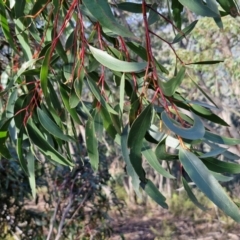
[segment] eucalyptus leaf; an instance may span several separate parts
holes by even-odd
[[[93,47],[89,45],[90,50],[97,61],[103,65],[104,66],[112,70],[120,72],[139,72],[145,70],[146,66],[147,68],[147,63],[145,62],[129,62],[123,61],[113,57],[106,52],[99,49]]]
[[[192,180],[202,192],[206,194],[206,196],[224,212],[233,219],[238,222],[240,222],[240,211],[234,202],[230,198],[215,178],[208,170],[206,167],[198,157],[189,151],[182,148],[180,148],[179,153],[179,158],[184,168]]]

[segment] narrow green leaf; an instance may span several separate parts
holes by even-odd
[[[223,189],[216,179],[210,173],[207,168],[197,156],[190,152],[184,149],[180,148],[179,153],[179,158],[189,176],[202,192],[205,193],[208,198],[215,204],[227,215],[234,219],[235,221],[240,222],[240,212],[238,208],[234,202],[230,198]]]
[[[118,113],[108,104],[106,102],[95,82],[94,82],[90,76],[88,76],[87,81],[89,88],[98,101],[100,102],[103,107],[111,113],[114,114],[118,115]]]
[[[157,10],[158,6],[155,2],[151,7],[156,10],[154,11],[155,10],[150,9],[148,18],[147,22],[148,20],[148,25],[152,25],[153,24],[159,20],[159,16],[155,11],[158,11]]]
[[[176,35],[172,43],[173,44],[174,44],[181,41],[184,38],[194,29],[198,21],[199,20],[195,20],[195,21],[190,24],[190,25],[185,28],[180,32]]]
[[[193,104],[201,106],[206,108],[215,110],[219,110],[219,108],[215,106],[208,104],[208,103],[195,100],[193,101],[189,100],[185,100],[187,104],[188,102],[191,106]]]
[[[113,57],[106,52],[99,49],[93,47],[89,45],[90,50],[92,53],[95,59],[104,66],[112,70],[120,72],[138,72],[142,71],[147,67],[147,63],[145,62],[130,62],[122,61],[118,59]]]
[[[161,206],[166,209],[168,209],[168,206],[165,201],[166,199],[159,191],[153,183],[148,179],[145,180],[147,181],[146,183],[142,182],[140,184],[143,189],[147,194],[149,196],[157,203]]]
[[[226,176],[219,173],[217,173],[213,171],[211,171],[209,170],[211,174],[215,177],[217,181],[226,182],[228,182],[234,179],[233,177]]]
[[[225,137],[212,133],[208,131],[205,131],[204,138],[215,143],[227,145],[235,145],[240,144],[240,139],[229,138]]]
[[[123,3],[116,4],[117,8],[122,9],[120,10],[127,11],[133,13],[142,13],[142,4],[129,2],[121,2]]]
[[[32,53],[31,48],[29,42],[28,30],[26,28],[23,24],[20,19],[18,19],[14,21],[16,30],[16,34],[18,39],[21,46],[21,48],[23,52],[26,59],[31,60],[32,58]]]
[[[211,157],[219,155],[223,153],[227,150],[226,148],[218,147],[216,148],[215,148],[212,150],[199,156],[201,159],[204,158]]]
[[[168,96],[172,96],[175,92],[178,87],[179,87],[182,82],[185,75],[185,67],[182,67],[175,77],[171,78],[170,80],[166,82],[162,82],[161,80],[158,80],[158,83],[161,88],[163,91],[164,95]]]
[[[103,136],[103,122],[101,116],[101,114],[99,110],[96,110],[95,113],[94,120],[94,124],[96,136],[99,141],[101,141]]]
[[[86,141],[87,151],[90,161],[92,167],[94,171],[96,171],[98,170],[99,162],[98,144],[98,142],[96,136],[94,122],[92,119],[89,119],[86,124],[86,130],[85,128],[86,134]]]
[[[211,121],[212,122],[216,122],[214,123],[220,124],[224,126],[229,126],[224,120],[212,112],[211,110],[199,105],[195,104],[191,104],[191,110],[196,114],[206,119]]]
[[[8,132],[9,126],[12,120],[12,117],[8,119],[1,119],[0,130],[0,136],[1,134],[0,141],[0,156],[1,154],[4,158],[9,159],[13,158],[12,157],[9,151],[9,149],[6,145],[6,141],[8,138],[8,134],[9,136]]]
[[[233,17],[237,17],[235,16],[239,15],[238,8],[235,3],[234,0],[217,0],[217,1],[224,10],[225,11]]]
[[[207,4],[205,4],[205,2],[197,0],[179,0],[180,3],[184,6],[188,8],[195,13],[202,16],[209,17],[218,17],[220,16],[219,11],[214,7],[213,9],[211,5]]]
[[[240,164],[233,163],[221,161],[217,159],[212,157],[207,157],[209,158],[205,158],[201,159],[203,163],[207,166],[209,170],[220,173],[238,174],[240,173]]]
[[[117,132],[112,122],[112,121],[109,111],[106,110],[108,109],[103,108],[102,107],[100,111],[102,119],[104,128],[109,135],[110,136],[114,139],[116,138],[117,134]]]
[[[23,140],[24,128],[22,127],[19,132],[17,138],[17,153],[19,160],[21,166],[26,175],[29,176],[28,168],[26,159],[23,154]]]
[[[161,175],[167,178],[174,179],[176,178],[173,176],[162,167],[157,158],[155,154],[149,146],[145,143],[143,145],[142,152],[143,156],[144,156],[151,167]]]
[[[37,108],[37,112],[39,121],[44,128],[51,134],[56,137],[65,141],[70,141],[70,142],[74,141],[71,137],[64,134],[63,132],[51,119],[44,111],[39,108]]]
[[[40,79],[42,91],[43,93],[46,98],[49,98],[48,87],[48,74],[50,58],[51,48],[49,47],[45,55],[42,65],[40,73]]]
[[[60,91],[63,102],[65,107],[74,121],[79,124],[81,124],[81,122],[76,111],[76,109],[70,107],[69,100],[69,96],[66,90],[65,89],[64,85],[60,85]]]
[[[131,181],[133,186],[133,188],[137,195],[140,197],[141,195],[139,190],[140,182],[139,178],[132,165],[129,156],[129,150],[127,145],[128,131],[128,126],[127,124],[123,131],[121,135],[121,147],[123,158],[126,164],[126,168],[127,174],[131,177]]]
[[[210,60],[208,61],[204,61],[192,62],[185,65],[189,65],[198,64],[202,65],[207,64],[205,65],[216,64],[223,62],[225,61],[223,60]]]
[[[124,105],[124,101],[125,85],[125,75],[124,72],[121,78],[120,87],[119,102],[120,109],[122,114],[123,114]]]
[[[134,52],[140,57],[144,60],[147,61],[148,61],[147,52],[147,50],[141,45],[137,43],[133,42],[126,42],[126,45]],[[162,72],[166,74],[169,74],[169,71],[154,58],[156,65],[157,69]]]
[[[15,12],[15,16],[16,18],[20,18],[20,17],[24,16],[24,10],[26,2],[26,0],[16,0],[14,8]]]
[[[44,155],[57,163],[70,167],[73,166],[73,163],[68,160],[61,154],[51,146],[34,123],[33,123],[32,119],[29,119],[26,127],[27,133],[31,142],[39,148],[39,149]]]
[[[79,98],[76,93],[74,88],[72,88],[70,94],[69,100],[69,104],[70,108],[76,108],[78,105],[80,101]]]
[[[172,120],[167,114],[165,111],[161,113],[162,121],[163,121],[167,128],[176,134],[184,138],[188,139],[195,140],[203,138],[203,137],[205,133],[205,129],[201,120],[197,115],[193,114],[194,122],[193,126],[190,128],[184,128],[180,126],[176,126]]]
[[[31,9],[31,15],[35,15],[39,13],[45,5],[46,4],[48,0],[36,0],[32,8]]]
[[[35,171],[35,159],[31,148],[30,152],[29,150],[26,156],[28,169],[29,175],[29,182],[33,198],[34,200],[36,197],[36,188]]]
[[[182,18],[181,14],[183,10],[183,5],[177,0],[172,0],[172,6],[171,4],[172,11],[174,22],[175,22],[178,29],[181,29],[182,22]]]
[[[69,63],[68,62],[68,58],[66,52],[63,47],[61,41],[57,41],[56,48],[56,50],[59,55],[65,64]]]
[[[135,39],[137,39],[127,28],[119,24],[114,16],[108,3],[108,1],[104,0],[90,0],[92,1],[87,0],[83,0],[82,2],[92,15],[100,22],[101,26],[106,28],[110,30],[114,33],[118,35],[123,37],[127,37]]]
[[[128,138],[128,146],[130,149],[130,160],[136,172],[140,178],[140,180],[144,182],[145,180],[145,173],[142,167],[142,160],[141,153],[142,143],[147,130],[149,129],[151,121],[152,110],[152,106],[153,105],[149,104],[136,119],[133,123],[130,130]]]
[[[14,49],[15,52],[17,52],[16,49],[13,39],[13,35],[10,31],[10,29],[7,18],[5,10],[5,5],[3,1],[4,0],[0,0],[0,24],[4,35],[7,41],[10,45],[12,49]]]
[[[200,203],[199,202],[192,191],[184,177],[181,177],[183,185],[184,188],[187,193],[188,196],[193,203],[199,208],[203,211],[209,210]]]

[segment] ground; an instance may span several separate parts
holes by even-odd
[[[113,234],[110,240],[165,240],[236,240],[240,239],[240,224],[235,223],[227,218],[226,218],[225,222],[217,219],[204,218],[194,219],[194,216],[185,216],[181,213],[177,216],[168,210],[161,209],[158,207],[149,211],[144,211],[144,207],[138,207],[134,209],[135,210],[126,208],[124,211],[122,216],[116,213],[111,215],[111,225],[113,229]]]

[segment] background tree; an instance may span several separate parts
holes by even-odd
[[[212,124],[228,127],[228,123],[217,114],[218,106],[196,79],[196,76],[204,77],[204,71],[211,69],[216,64],[222,64],[223,58],[212,59],[210,53],[206,56],[186,55],[181,48],[191,43],[201,43],[202,33],[195,32],[196,39],[187,37],[198,23],[198,15],[213,19],[211,26],[217,35],[218,28],[223,28],[223,16],[230,15],[233,22],[237,22],[238,10],[237,5],[232,1],[221,1],[209,0],[205,2],[185,0],[164,2],[160,4],[143,2],[139,3],[125,2],[109,3],[105,0],[97,1],[26,1],[0,1],[2,36],[1,110],[0,137],[1,145],[0,152],[3,159],[18,159],[23,172],[28,179],[32,195],[36,198],[36,172],[38,165],[48,161],[56,167],[60,165],[68,167],[74,172],[79,166],[78,161],[90,161],[92,170],[99,172],[101,149],[108,135],[121,149],[121,153],[126,164],[126,170],[131,178],[134,189],[138,194],[140,187],[155,201],[164,208],[168,208],[166,199],[150,179],[142,164],[143,156],[153,169],[167,179],[175,179],[169,169],[164,169],[160,163],[165,160],[167,164],[178,161],[183,185],[191,200],[202,209],[207,210],[196,198],[186,180],[187,175],[208,198],[235,221],[240,222],[239,209],[217,181],[230,180],[225,174],[235,174],[240,172],[239,164],[225,160],[236,161],[239,157],[231,152],[225,147],[239,144],[240,140],[213,132]],[[194,92],[203,96],[202,100],[198,97],[191,98],[183,86],[184,82],[195,87]],[[169,59],[163,55],[159,56],[156,46],[156,41],[159,47],[168,47],[173,57]],[[139,26],[134,26],[132,21],[128,20],[132,14],[138,15],[141,20]],[[151,26],[159,20],[160,28],[154,32]],[[165,27],[172,29],[172,33],[163,38]],[[188,26],[181,28],[186,18],[190,19]],[[212,45],[211,52],[219,51],[219,46]],[[229,49],[225,48],[221,49],[224,55],[229,54]],[[86,145],[86,151],[80,147],[83,141]],[[220,36],[221,41],[228,41],[226,36]],[[219,161],[219,154],[225,161]],[[123,22],[117,21],[120,15]],[[207,151],[201,146],[208,146]]]

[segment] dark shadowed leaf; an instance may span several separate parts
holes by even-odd
[[[33,122],[31,119],[29,119],[27,125],[26,130],[31,142],[32,143],[38,147],[39,149],[45,156],[50,158],[57,163],[68,166],[73,166],[73,163],[71,162],[67,159],[50,145],[46,139],[44,137],[37,127]]]
[[[41,124],[48,132],[56,137],[65,141],[74,141],[71,137],[64,134],[62,130],[58,127],[48,115],[48,114],[44,112],[44,111],[39,108],[37,108],[37,112],[39,120]]]
[[[204,211],[209,210],[201,204],[197,199],[192,191],[184,177],[180,178],[182,179],[183,186],[185,190],[186,191],[188,196],[193,203],[202,210]]]
[[[131,181],[133,185],[133,188],[137,195],[140,196],[139,185],[140,187],[140,182],[139,178],[132,165],[130,161],[129,154],[129,150],[127,145],[128,131],[128,127],[126,124],[126,128],[125,126],[121,135],[121,148],[123,156],[123,158],[126,164],[126,169],[128,174],[131,178]]]
[[[116,7],[122,10],[134,13],[142,13],[142,4],[129,2],[125,2],[117,4],[116,3]]]
[[[98,142],[96,136],[94,122],[92,119],[89,119],[86,124],[86,134],[85,139],[86,137],[86,142],[87,150],[91,165],[94,171],[96,171],[98,170],[99,160],[98,146]]]
[[[209,170],[220,173],[238,174],[240,173],[240,164],[227,162],[221,161],[219,159],[211,157],[207,157],[209,158],[205,158],[201,159],[203,163],[207,166]]]
[[[142,165],[142,161],[141,152],[143,140],[147,130],[149,129],[151,121],[152,110],[152,106],[150,103],[141,113],[136,119],[133,123],[130,130],[128,138],[128,146],[130,149],[130,160],[136,172],[140,178],[141,181],[145,181],[145,173],[143,170]]]
[[[153,184],[151,180],[147,179],[146,178],[146,183],[142,182],[141,181],[141,186],[147,194],[150,197],[157,203],[161,206],[166,209],[168,209],[168,206],[165,201],[166,199],[159,191],[155,185]]]

